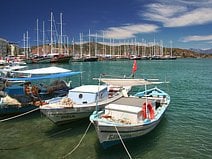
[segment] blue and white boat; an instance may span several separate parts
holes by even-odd
[[[114,102],[109,104],[105,106],[105,110],[99,111],[94,111],[92,115],[90,116],[90,120],[93,124],[95,128],[100,142],[103,147],[106,148],[119,143],[122,141],[134,138],[139,137],[148,133],[156,127],[159,123],[164,114],[168,107],[170,102],[170,96],[159,88],[156,87],[151,89],[136,93],[135,95],[126,97],[126,96],[119,99]],[[150,84],[155,82],[149,82],[147,81],[143,84]]]
[[[0,77],[3,78],[10,77],[14,74],[11,72],[16,71],[23,70],[27,68],[27,66],[25,65],[18,65],[15,64],[11,65],[7,65],[0,69]]]
[[[71,81],[66,82],[65,80],[61,80],[61,78],[69,77],[74,75],[81,74],[81,72],[74,72],[70,70],[58,67],[48,67],[44,68],[34,69],[29,70],[17,71],[13,71],[13,77],[9,78],[1,78],[2,84],[3,82],[3,87],[0,93],[0,115],[13,114],[22,113],[30,110],[36,108],[36,106],[42,105],[44,100],[52,98],[58,96],[65,96],[71,88]],[[49,82],[52,81],[52,83]]]

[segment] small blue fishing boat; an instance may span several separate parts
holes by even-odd
[[[74,75],[81,74],[81,72],[74,72],[70,70],[62,68],[56,67],[47,67],[45,68],[33,69],[29,70],[17,71],[13,71],[13,77],[9,78],[1,78],[2,85],[3,85],[2,89],[0,93],[0,115],[12,114],[16,114],[25,112],[36,108],[44,103],[43,101],[57,96],[65,96],[71,88],[71,81],[66,82],[65,80],[57,80],[59,79],[72,76]],[[42,80],[47,81],[45,84],[41,83]],[[52,83],[48,82],[52,80]]]

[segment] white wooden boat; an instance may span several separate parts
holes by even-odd
[[[65,97],[59,97],[51,99],[46,101],[48,104],[44,105],[40,107],[40,111],[45,115],[52,121],[57,124],[62,124],[74,121],[75,120],[87,117],[92,114],[93,111],[97,109],[97,102],[98,104],[98,109],[102,109],[107,104],[115,101],[123,96],[123,92],[127,90],[123,89],[124,88],[115,89],[115,91],[113,88],[111,93],[110,90],[111,88],[107,85],[83,85],[70,90],[69,91],[68,95]]]
[[[170,102],[170,96],[166,93],[158,88],[155,88],[143,91],[138,93],[133,96],[127,97],[123,97],[119,99],[114,102],[107,105],[103,111],[94,111],[90,117],[90,121],[94,124],[100,142],[104,148],[106,148],[115,144],[120,143],[121,140],[125,140],[134,138],[139,137],[146,134],[152,130],[158,125],[168,106]]]
[[[0,69],[0,72],[1,78],[7,78],[8,76],[8,78],[13,76],[13,71],[23,70],[23,69],[27,68],[27,66],[17,65],[6,65],[8,66],[4,66],[4,67]]]

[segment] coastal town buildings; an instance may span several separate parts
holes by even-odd
[[[7,56],[8,51],[8,47],[9,43],[8,41],[2,38],[0,38],[0,57],[4,57]]]
[[[11,43],[5,39],[1,38],[0,39],[0,57],[4,59],[5,57],[12,56],[18,56],[20,54],[20,50],[19,46],[15,43]]]

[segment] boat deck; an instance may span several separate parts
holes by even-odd
[[[143,103],[147,102],[146,101],[146,99],[145,98],[141,98],[129,97],[123,97],[119,99],[112,103],[114,104],[127,105],[125,104],[133,106],[142,107]],[[148,101],[153,101],[149,99],[148,99]],[[127,104],[128,103],[130,104]]]

